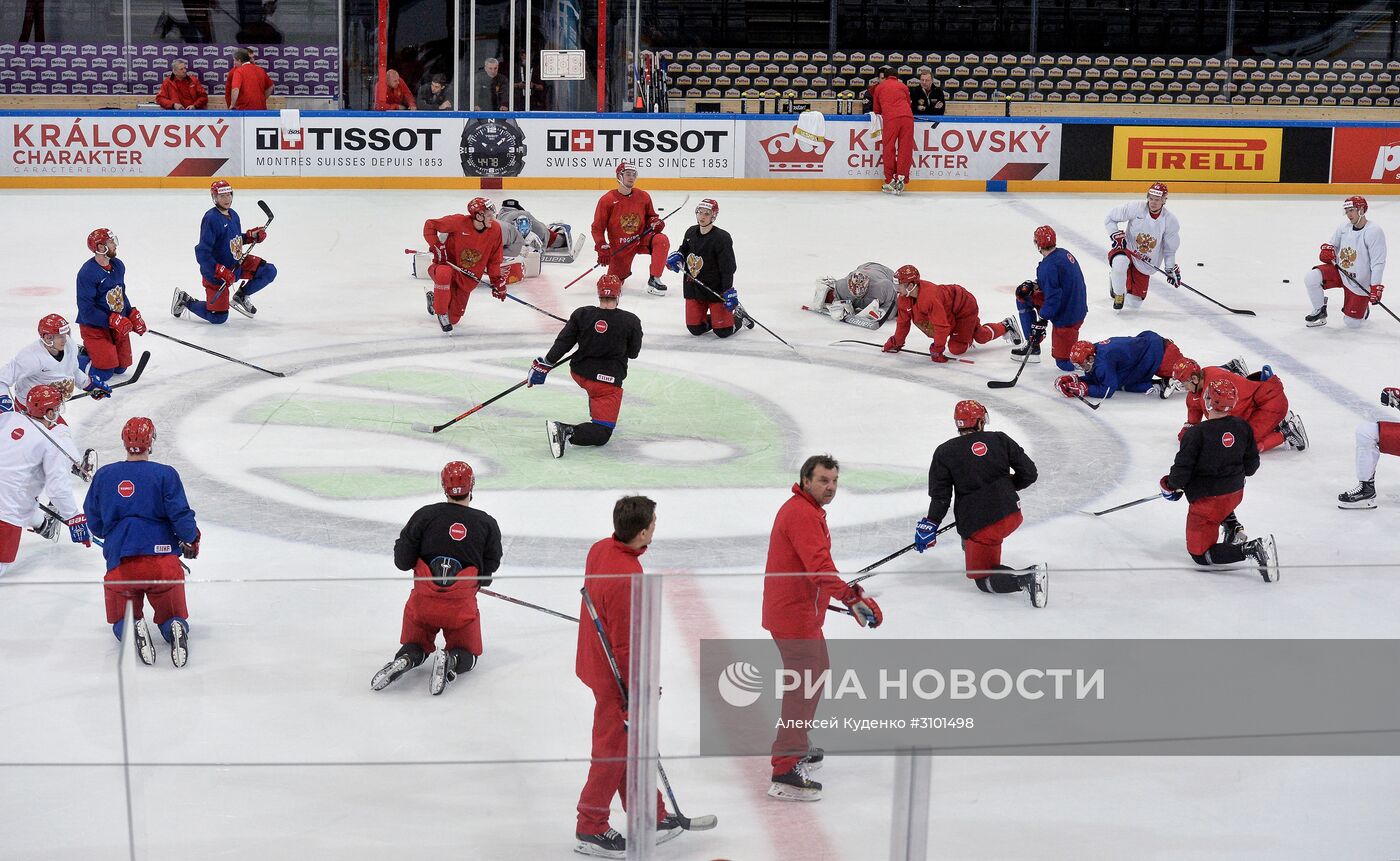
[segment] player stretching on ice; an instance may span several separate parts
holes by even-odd
[[[77,277],[77,319],[85,353],[78,356],[79,367],[94,381],[106,387],[112,376],[124,373],[131,366],[132,355],[130,334],[145,335],[147,326],[140,312],[130,305],[125,283],[125,265],[117,256],[118,240],[115,234],[104,227],[91,232],[87,239],[87,246],[94,256],[81,267]]]
[[[490,585],[502,559],[501,532],[494,517],[470,506],[475,481],[473,469],[463,461],[446,463],[439,476],[446,500],[417,509],[403,528],[393,550],[396,568],[413,572],[415,579],[403,613],[400,651],[371,679],[372,690],[382,690],[435,651],[438,631],[444,635],[444,649],[438,651],[430,677],[429,693],[439,696],[450,681],[472,669],[483,651],[476,591]]]
[[[1200,422],[1205,410],[1204,393],[1211,383],[1220,380],[1228,380],[1233,386],[1234,395],[1229,412],[1235,417],[1248,422],[1252,428],[1260,452],[1266,452],[1286,442],[1290,448],[1299,451],[1306,449],[1308,441],[1305,429],[1299,417],[1288,409],[1288,401],[1281,378],[1266,364],[1261,372],[1243,376],[1226,367],[1201,367],[1191,359],[1182,359],[1173,370],[1172,377],[1186,388],[1188,417],[1177,438],[1182,439],[1190,427]]]
[[[1324,290],[1342,288],[1344,297],[1342,311],[1346,326],[1356,328],[1370,315],[1369,306],[1380,302],[1384,292],[1383,275],[1387,254],[1385,235],[1380,227],[1367,219],[1368,202],[1360,195],[1346,198],[1343,203],[1347,222],[1337,228],[1329,242],[1322,245],[1319,255],[1320,264],[1307,273],[1304,282],[1314,312],[1304,317],[1308,327],[1326,326],[1327,312]]]
[[[1055,387],[1067,398],[1082,397],[1111,398],[1116,391],[1153,395],[1165,400],[1175,388],[1171,375],[1183,357],[1175,342],[1147,329],[1135,336],[1108,338],[1096,344],[1085,341],[1076,341],[1069,351],[1069,362],[1082,373],[1078,376],[1071,374],[1058,377]]]
[[[204,301],[195,300],[187,292],[177,289],[172,297],[171,314],[178,318],[186,310],[214,325],[227,321],[230,306],[250,319],[258,312],[249,299],[276,278],[276,267],[248,251],[251,245],[267,241],[266,227],[256,227],[243,231],[238,213],[232,209],[233,187],[228,181],[218,180],[211,184],[210,193],[214,204],[204,215],[195,252],[206,297]],[[233,283],[244,278],[244,285],[235,291]]]
[[[493,219],[491,203],[485,198],[477,197],[468,202],[467,215],[454,214],[424,221],[423,234],[434,260],[428,269],[434,285],[430,311],[435,315],[444,333],[450,333],[464,315],[471,294],[482,281],[489,283],[492,296],[503,302],[507,298],[503,269],[503,251],[500,225]]]
[[[0,412],[10,411],[15,403],[23,404],[30,389],[35,385],[48,384],[58,388],[66,400],[72,393],[76,386],[90,393],[95,400],[112,394],[107,384],[92,380],[79,366],[77,349],[68,349],[70,326],[64,318],[56,314],[48,314],[40,320],[38,326],[39,340],[21,349],[10,362],[0,368]]]
[[[1036,280],[1021,282],[1016,291],[1016,304],[1022,332],[1027,334],[1026,342],[1012,351],[1013,358],[1021,359],[1030,351],[1029,362],[1038,363],[1040,359],[1040,346],[1045,336],[1048,323],[1054,326],[1051,337],[1051,353],[1058,367],[1064,371],[1074,370],[1069,358],[1070,348],[1078,338],[1081,325],[1087,315],[1086,287],[1082,271],[1075,257],[1066,250],[1058,248],[1055,231],[1047,225],[1035,228],[1033,241],[1042,259],[1037,266]]]
[[[936,544],[938,529],[951,504],[964,549],[966,574],[982,592],[1001,593],[1028,591],[1033,607],[1045,607],[1048,597],[1048,573],[1037,565],[1020,571],[1001,564],[1001,543],[1024,522],[1017,493],[1033,484],[1039,475],[1033,462],[1010,436],[1000,431],[986,431],[987,409],[976,400],[963,400],[954,407],[954,419],[958,435],[940,445],[934,452],[929,471],[930,504],[927,515],[916,524],[914,546],[921,553]]]
[[[622,284],[617,276],[610,274],[601,277],[597,285],[598,305],[578,308],[571,315],[548,352],[533,361],[529,374],[529,387],[543,384],[548,374],[572,347],[578,346],[570,362],[571,377],[588,393],[591,421],[575,425],[554,421],[546,421],[547,436],[553,457],[560,458],[570,443],[577,446],[601,446],[607,443],[616,427],[623,395],[622,384],[627,374],[627,362],[639,356],[643,335],[640,320],[635,314],[618,308]]]
[[[1165,272],[1168,283],[1177,288],[1181,282],[1180,270],[1175,261],[1176,252],[1179,246],[1179,225],[1175,215],[1164,208],[1168,192],[1165,183],[1156,182],[1149,189],[1145,201],[1136,201],[1117,206],[1106,215],[1104,223],[1112,244],[1108,257],[1110,268],[1110,292],[1115,310],[1123,309],[1126,297],[1131,297],[1130,309],[1140,307],[1146,297],[1155,266]]]
[[[16,557],[22,531],[27,528],[51,540],[57,540],[59,523],[68,525],[73,542],[91,545],[85,516],[79,509],[73,496],[69,479],[74,449],[68,427],[59,420],[63,399],[58,389],[47,384],[30,387],[23,410],[0,414],[0,577]],[[62,520],[47,514],[39,507],[38,496],[45,495]]]
[[[154,648],[143,616],[144,601],[150,600],[154,621],[170,648],[173,665],[183,667],[188,659],[188,614],[180,556],[191,560],[198,556],[201,538],[194,511],[189,507],[180,476],[173,467],[151,461],[157,432],[150,418],[134,417],[126,422],[120,434],[127,460],[105,466],[95,473],[83,507],[93,536],[104,539],[103,551],[107,569],[105,577],[106,618],[118,640],[122,638],[126,604],[132,601],[134,625],[133,637],[140,660],[147,665],[154,664]]]
[[[738,294],[732,284],[736,267],[731,234],[715,225],[719,210],[717,200],[707,198],[699,202],[695,210],[697,225],[688,228],[679,250],[669,255],[666,266],[674,272],[683,272],[683,290],[686,324],[691,334],[698,336],[711,331],[719,338],[726,338],[743,328],[747,318],[739,304]],[[750,320],[746,325],[752,329],[753,324]]]
[[[1352,490],[1338,495],[1339,509],[1373,509],[1377,507],[1375,485],[1375,478],[1380,454],[1400,455],[1400,421],[1366,421],[1359,424],[1355,431],[1355,465],[1359,485]],[[1380,398],[1383,406],[1400,409],[1400,387],[1388,387],[1382,390]]]
[[[824,277],[818,280],[812,303],[807,310],[827,314],[836,320],[872,330],[879,328],[896,310],[898,296],[894,270],[875,261],[862,264],[842,278]]]
[[[1194,561],[1201,565],[1233,564],[1252,556],[1265,582],[1272,582],[1278,579],[1277,559],[1273,535],[1248,541],[1234,512],[1242,500],[1246,476],[1254,475],[1259,465],[1259,450],[1251,424],[1232,414],[1240,398],[1233,380],[1221,378],[1210,380],[1202,395],[1206,420],[1188,428],[1182,437],[1179,450],[1169,474],[1159,480],[1162,496],[1171,501],[1178,501],[1184,493],[1190,504],[1186,524],[1187,549]]]
[[[981,324],[978,315],[977,299],[962,286],[954,284],[935,284],[921,279],[919,271],[915,266],[906,264],[896,272],[899,285],[898,315],[896,332],[883,346],[884,352],[897,352],[903,348],[911,323],[931,339],[930,359],[937,364],[950,361],[944,351],[960,357],[974,342],[984,344],[1000,336],[1016,345],[1021,344],[1022,339],[1015,317],[1008,317],[998,323]]]
[[[647,192],[635,187],[637,172],[635,166],[627,162],[620,162],[615,171],[618,188],[603,195],[598,202],[591,228],[599,265],[606,265],[609,273],[624,281],[631,275],[633,258],[640,253],[650,254],[648,293],[665,296],[668,288],[659,278],[666,265],[670,244],[664,232],[664,223],[657,213]]]

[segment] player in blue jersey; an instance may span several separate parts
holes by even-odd
[[[131,365],[132,354],[130,336],[132,332],[142,336],[148,329],[139,311],[131,305],[126,291],[124,263],[117,258],[118,238],[108,228],[98,228],[89,234],[86,244],[94,256],[83,264],[77,276],[76,285],[79,330],[85,351],[79,355],[79,366],[98,387],[106,390],[108,380],[114,375],[124,373]]]
[[[1053,324],[1051,353],[1061,371],[1072,371],[1073,367],[1069,361],[1069,349],[1079,337],[1080,328],[1087,314],[1086,288],[1083,274],[1077,261],[1071,253],[1057,247],[1055,230],[1047,225],[1034,230],[1034,243],[1042,258],[1037,266],[1036,281],[1024,281],[1016,290],[1017,308],[1023,332],[1028,333],[1027,342],[1012,351],[1014,358],[1021,359],[1030,351],[1029,361],[1038,363],[1040,359],[1040,345],[1045,336],[1047,324]]]
[[[105,583],[107,619],[119,641],[122,636],[126,603],[133,600],[134,638],[142,663],[154,664],[154,649],[143,614],[144,600],[150,600],[156,625],[171,648],[172,662],[178,667],[184,666],[188,656],[188,613],[184,590],[184,571],[179,557],[194,559],[198,555],[201,536],[193,510],[189,507],[179,473],[172,467],[149,460],[157,434],[151,419],[137,416],[127,420],[121,435],[128,459],[101,467],[94,476],[83,506],[91,534],[104,540],[103,550],[107,568]]]
[[[1056,386],[1065,397],[1085,396],[1109,399],[1117,391],[1154,395],[1166,399],[1175,388],[1172,384],[1173,369],[1184,357],[1175,342],[1147,329],[1135,336],[1110,338],[1096,343],[1077,341],[1070,350],[1070,362],[1081,371],[1081,375],[1067,374],[1057,379]]]
[[[197,300],[178,288],[172,297],[171,314],[178,318],[186,310],[211,323],[222,324],[227,320],[230,307],[251,318],[258,312],[249,299],[276,278],[276,267],[247,250],[253,245],[267,240],[266,226],[243,230],[237,212],[232,209],[233,187],[226,180],[212,182],[210,191],[214,204],[202,218],[199,242],[195,249],[206,297],[204,301]],[[243,285],[235,290],[233,284],[240,279],[245,279]]]

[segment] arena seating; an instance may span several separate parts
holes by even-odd
[[[844,90],[860,94],[883,64],[894,66],[900,76],[912,81],[921,67],[928,67],[951,101],[1019,101],[1162,104],[1400,107],[1400,61],[1142,56],[925,53],[914,52],[724,51],[661,50],[657,52],[671,74],[671,99],[734,99],[791,92],[802,100],[836,100]]]

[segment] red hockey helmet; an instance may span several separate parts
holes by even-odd
[[[921,278],[919,270],[913,264],[907,264],[900,266],[896,273],[897,281],[902,284],[918,282]]]
[[[711,213],[712,218],[717,218],[719,211],[719,205],[716,199],[707,198],[702,200],[697,204],[696,211],[697,214],[703,211],[707,211]]]
[[[1155,182],[1150,187],[1147,193],[1147,197],[1161,197],[1164,202],[1168,195],[1168,189],[1165,183],[1159,182]]]
[[[599,298],[611,298],[616,299],[620,297],[622,286],[622,279],[616,275],[610,274],[605,274],[599,280],[597,284],[597,294]]]
[[[450,497],[465,497],[472,493],[475,481],[473,468],[464,461],[453,461],[446,464],[443,468],[440,475],[441,482],[444,493]]]
[[[866,272],[859,270],[855,270],[848,276],[847,283],[848,287],[852,295],[857,298],[862,298],[868,292],[870,280],[869,276]]]
[[[477,197],[470,200],[467,206],[467,214],[474,218],[485,213],[489,218],[489,213],[493,210],[493,206],[489,200],[483,197]]]
[[[70,327],[68,321],[59,314],[49,314],[42,318],[38,324],[38,333],[41,337],[47,337],[60,334],[66,335],[70,333]]]
[[[35,385],[28,391],[25,401],[25,412],[32,417],[41,418],[45,417],[50,410],[58,410],[63,401],[63,396],[57,388],[51,385]]]
[[[132,454],[149,453],[152,448],[156,438],[156,429],[152,420],[145,417],[131,417],[125,424],[121,432],[121,437],[125,450]]]
[[[1359,195],[1354,195],[1344,199],[1343,204],[1344,210],[1354,208],[1359,210],[1364,214],[1368,209],[1368,204],[1365,198]]]
[[[114,246],[118,244],[117,237],[112,231],[106,228],[99,228],[91,231],[87,238],[87,246],[92,253],[110,256]]]
[[[1173,367],[1171,375],[1172,379],[1179,382],[1187,383],[1196,375],[1202,372],[1198,363],[1193,360],[1186,358],[1182,358]]]
[[[211,183],[210,190],[211,198],[214,199],[223,194],[233,195],[234,189],[228,181],[220,179]]]
[[[620,180],[624,172],[631,171],[635,176],[637,173],[637,168],[635,164],[624,160],[618,163],[615,170],[615,177]]]
[[[1070,349],[1068,359],[1075,367],[1087,368],[1096,355],[1096,345],[1091,342],[1081,340],[1075,342]]]
[[[1212,382],[1206,389],[1204,395],[1204,407],[1209,411],[1224,413],[1230,413],[1236,405],[1239,398],[1238,389],[1232,381],[1224,379],[1220,379]]]
[[[1057,242],[1056,234],[1053,228],[1047,225],[1043,225],[1035,229],[1034,234],[1034,240],[1036,247],[1043,249],[1056,247]]]
[[[957,428],[964,429],[975,427],[979,421],[985,421],[988,414],[984,405],[977,401],[971,399],[959,401],[954,407],[954,420]]]

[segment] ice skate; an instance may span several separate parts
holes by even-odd
[[[1044,608],[1048,602],[1048,570],[1042,565],[1036,564],[1017,575],[1017,583],[1028,592],[1032,606],[1036,608]]]
[[[680,836],[684,830],[678,817],[673,814],[668,814],[663,818],[657,821],[657,836],[656,841],[657,845],[668,842]]]
[[[155,662],[155,653],[153,643],[150,636],[146,621],[142,618],[136,618],[133,627],[133,639],[138,657],[143,665],[152,666]]]
[[[404,655],[399,655],[386,665],[374,675],[371,681],[371,689],[376,691],[383,690],[414,666],[410,658]]]
[[[168,623],[170,649],[172,662],[175,667],[181,668],[186,665],[188,657],[188,630],[185,621],[176,617]]]
[[[647,292],[652,295],[665,297],[667,294],[667,286],[656,276],[651,276],[647,283]]]
[[[1175,389],[1172,381],[1167,379],[1157,378],[1153,383],[1147,394],[1157,397],[1164,400],[1169,398]]]
[[[1013,359],[1019,361],[1024,359],[1029,363],[1040,363],[1041,359],[1041,350],[1039,346],[1032,346],[1027,343],[1023,343],[1022,345],[1011,350],[1011,355]],[[1025,358],[1029,350],[1029,359]]]
[[[188,304],[193,299],[189,294],[177,288],[173,293],[170,310],[173,317],[180,318]]]
[[[734,328],[736,332],[741,328],[753,329],[755,324],[740,305],[733,310]]]
[[[1009,316],[1000,322],[1007,328],[1005,333],[1002,337],[1014,346],[1021,346],[1025,340],[1021,331],[1018,319],[1014,316]]]
[[[1261,576],[1265,582],[1276,582],[1279,577],[1279,570],[1275,540],[1271,534],[1248,542],[1244,546],[1245,553],[1256,561]]]
[[[882,193],[891,194],[895,194],[894,188],[893,179],[882,184],[881,189]]]
[[[1242,357],[1237,357],[1222,365],[1223,368],[1239,376],[1247,377],[1251,374],[1248,365]]]
[[[903,194],[905,189],[905,180],[903,176],[896,176],[892,181],[893,194],[897,196]]]
[[[1312,313],[1305,316],[1305,320],[1307,327],[1319,327],[1327,325],[1327,308],[1325,300],[1324,303]]]
[[[435,316],[443,332],[450,335],[453,330],[453,325],[449,320],[449,316],[445,314],[435,315]]]
[[[1278,427],[1279,432],[1283,434],[1289,447],[1297,451],[1304,451],[1308,445],[1308,437],[1300,417],[1290,411]]]
[[[242,289],[239,289],[230,300],[231,307],[250,319],[256,315],[257,310]]]
[[[610,828],[600,834],[588,835],[576,832],[576,844],[574,850],[577,854],[595,857],[621,859],[626,855],[626,839],[614,829]]]
[[[822,784],[809,779],[810,770],[809,766],[799,762],[789,771],[771,778],[771,784],[767,793],[770,797],[782,800],[803,801],[816,801],[821,799]]]
[[[1338,495],[1338,507],[1342,509],[1363,509],[1367,510],[1377,508],[1376,495],[1374,484],[1374,480],[1359,481],[1358,487]]]
[[[446,685],[456,677],[455,668],[455,660],[446,648],[436,652],[434,663],[430,677],[430,693],[434,696],[441,695],[445,689]]]
[[[808,754],[802,758],[801,763],[805,765],[808,769],[809,773],[821,768],[824,758],[824,748],[809,746]]]
[[[1248,537],[1238,519],[1232,513],[1223,523],[1223,544],[1243,545],[1248,541]]]
[[[572,435],[573,427],[560,422],[546,421],[547,436],[553,457],[557,459],[562,457],[569,439]]]

